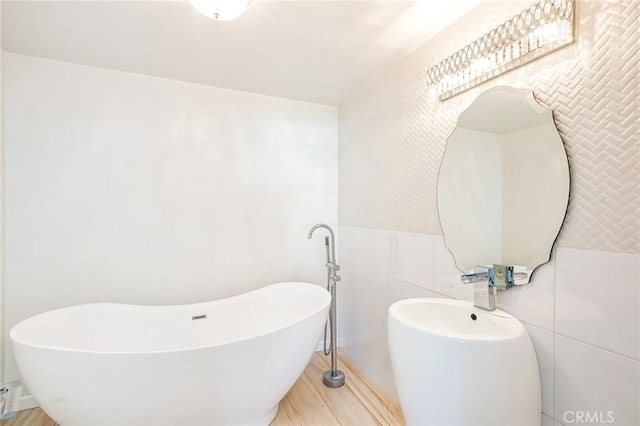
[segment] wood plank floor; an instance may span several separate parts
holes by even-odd
[[[359,426],[378,425],[405,425],[400,406],[389,398],[374,385],[368,379],[344,354],[339,351],[339,368],[346,373],[346,385],[337,389],[330,389],[322,384],[322,373],[330,367],[328,358],[317,352],[298,381],[282,401],[276,417],[271,426],[302,426],[349,425]],[[1,426],[58,426],[41,409],[22,410],[14,419],[0,422]]]

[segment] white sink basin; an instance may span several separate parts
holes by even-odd
[[[408,425],[541,425],[541,396],[538,364],[530,339],[523,325],[514,317],[499,310],[488,312],[474,307],[472,303],[448,299],[423,298],[402,300],[393,304],[389,309],[388,330],[390,353],[397,390]]]

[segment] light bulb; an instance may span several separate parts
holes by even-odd
[[[243,14],[247,8],[248,4],[248,0],[189,0],[193,7],[202,14],[212,19],[223,21],[234,20]]]

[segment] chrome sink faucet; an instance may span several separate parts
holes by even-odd
[[[461,275],[461,282],[464,284],[474,284],[474,306],[485,310],[492,311],[496,309],[496,292],[499,290],[505,290],[515,285],[515,276],[520,274],[514,274],[514,267],[512,266],[494,264],[493,267],[479,266],[488,270],[484,272]]]

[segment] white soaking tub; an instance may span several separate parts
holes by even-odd
[[[19,369],[25,384],[47,414],[63,426],[88,425],[96,426],[205,425],[268,424],[276,415],[279,403],[301,374],[312,356],[326,320],[331,297],[325,289],[313,284],[289,282],[275,284],[231,298],[196,304],[168,306],[142,306],[106,303],[80,305],[47,312],[29,318],[14,326],[10,334]]]

